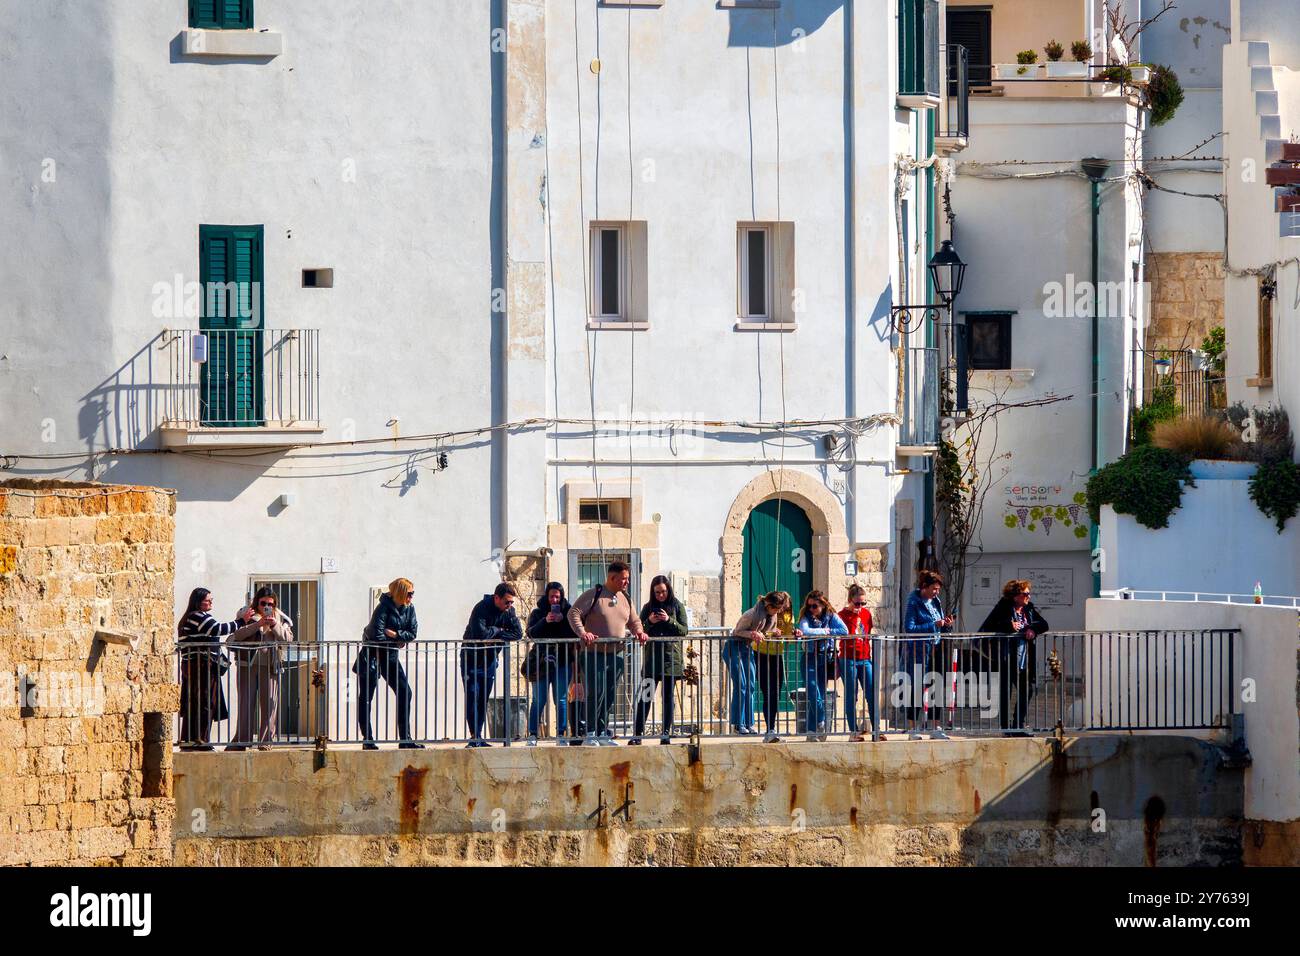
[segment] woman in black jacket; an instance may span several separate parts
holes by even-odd
[[[528,618],[526,633],[531,645],[523,663],[524,678],[531,683],[531,700],[528,718],[528,746],[536,746],[541,715],[546,706],[548,690],[554,701],[556,714],[555,736],[558,746],[568,742],[565,733],[569,726],[567,694],[573,674],[577,639],[567,619],[570,606],[561,583],[551,581]]]
[[[178,624],[178,648],[181,667],[180,711],[181,717],[181,750],[213,751],[210,739],[212,722],[228,720],[229,712],[221,677],[229,670],[229,662],[221,652],[220,642],[238,629],[244,621],[218,622],[210,612],[213,604],[210,590],[200,587],[193,590],[184,613]],[[252,613],[245,609],[245,620]]]
[[[663,689],[663,708],[660,744],[670,744],[674,714],[675,682],[685,675],[681,639],[688,634],[687,617],[684,606],[675,597],[668,577],[662,574],[654,577],[651,583],[651,598],[641,610],[640,617],[649,641],[645,644],[642,680],[638,688],[633,737],[629,741],[630,745],[640,745],[656,687],[661,681]]]
[[[1003,586],[1003,596],[987,616],[980,630],[1005,636],[993,640],[994,658],[999,671],[1000,691],[999,701],[1001,726],[1008,736],[1023,730],[1030,700],[1033,694],[1036,676],[1036,638],[1049,630],[1049,625],[1031,601],[1031,581],[1013,578]]]
[[[412,741],[410,729],[410,708],[412,692],[397,651],[417,639],[418,623],[413,603],[414,587],[409,579],[399,578],[390,583],[388,593],[380,597],[364,636],[365,640],[353,668],[358,677],[358,719],[363,738],[363,750],[379,749],[373,739],[370,710],[379,679],[383,678],[395,694],[397,703],[397,726],[401,749],[423,749],[423,745]]]

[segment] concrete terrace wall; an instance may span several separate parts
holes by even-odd
[[[0,484],[0,864],[167,864],[172,856],[171,727],[179,691],[173,677],[174,621],[172,613],[174,493],[160,489],[57,482],[39,483],[16,481]],[[134,648],[94,640],[98,630],[129,634],[138,640]],[[20,697],[15,690],[28,680],[35,684]]]
[[[1246,863],[1300,865],[1300,643],[1297,639],[1296,611],[1291,608],[1211,603],[1096,599],[1088,601],[1087,622],[1089,629],[1114,630],[1238,628],[1238,712],[1243,715],[1245,741],[1253,759],[1244,776],[1244,807],[1247,835],[1242,839]]]
[[[1221,767],[1216,746],[1184,737],[1114,737],[1067,738],[1058,754],[1051,739],[1003,739],[881,744],[705,744],[695,764],[684,747],[647,747],[639,750],[526,748],[365,753],[353,751],[177,755],[176,862],[180,865],[614,864],[619,865],[1189,865],[1226,865],[1240,861],[1241,770]],[[1094,806],[1105,810],[1106,832],[1093,830]],[[616,812],[629,794],[633,800],[630,822]],[[608,813],[597,812],[602,791]]]

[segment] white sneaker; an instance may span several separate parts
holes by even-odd
[[[532,747],[536,747],[538,744],[538,738],[534,735],[530,735],[527,740],[527,746]]]
[[[827,740],[827,728],[825,722],[819,726],[818,731],[817,739],[823,742]]]
[[[598,744],[601,746],[617,746],[616,742],[611,737],[601,736],[598,740]]]
[[[581,741],[581,746],[598,746],[599,744],[597,738],[593,735],[588,735]]]
[[[768,730],[764,737],[764,743],[773,743],[781,741],[779,737],[773,730]]]
[[[935,729],[930,735],[930,739],[935,740],[947,740],[952,739],[940,729]]]
[[[923,735],[918,731],[914,731],[909,732],[908,739],[911,740],[920,740],[925,739]]]

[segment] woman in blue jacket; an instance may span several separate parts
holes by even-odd
[[[793,635],[804,639],[804,657],[807,741],[825,741],[827,734],[825,704],[826,690],[835,653],[834,635],[848,635],[848,628],[835,612],[823,592],[814,589],[806,597]]]
[[[932,671],[935,657],[934,650],[941,640],[940,634],[950,631],[955,620],[953,616],[945,613],[939,595],[943,582],[942,575],[933,571],[921,571],[918,576],[918,586],[909,597],[904,618],[904,630],[907,635],[933,635],[929,640],[913,640],[902,642],[898,656],[899,670],[908,676],[905,685],[910,689],[911,702],[901,708],[908,721],[911,739],[922,739],[915,723],[927,711],[923,698],[926,677]],[[949,739],[937,726],[931,735],[931,739]],[[935,693],[941,692],[941,687],[935,686]]]

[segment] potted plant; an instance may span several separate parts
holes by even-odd
[[[1184,95],[1178,76],[1169,66],[1157,65],[1150,69],[1150,75],[1144,97],[1151,111],[1151,123],[1155,126],[1163,125],[1171,119],[1183,101]]]
[[[1048,61],[1046,65],[1047,77],[1055,79],[1087,79],[1089,74],[1089,62],[1092,56],[1092,49],[1089,41],[1082,40],[1071,43],[1072,62],[1063,61],[1061,55],[1052,56],[1054,49],[1063,52],[1061,45],[1052,40],[1045,49],[1048,55]]]
[[[1154,426],[1151,444],[1178,454],[1189,460],[1189,469],[1194,479],[1247,479],[1255,473],[1259,463],[1252,459],[1239,434],[1229,423],[1217,416],[1193,416],[1164,421]]]
[[[1136,86],[1147,86],[1150,80],[1152,68],[1146,64],[1131,64],[1129,68],[1130,74],[1130,82]]]
[[[1033,50],[1025,50],[1017,53],[1017,62],[1013,64],[995,64],[995,69],[999,79],[1032,79],[1036,73],[1037,51]]]

